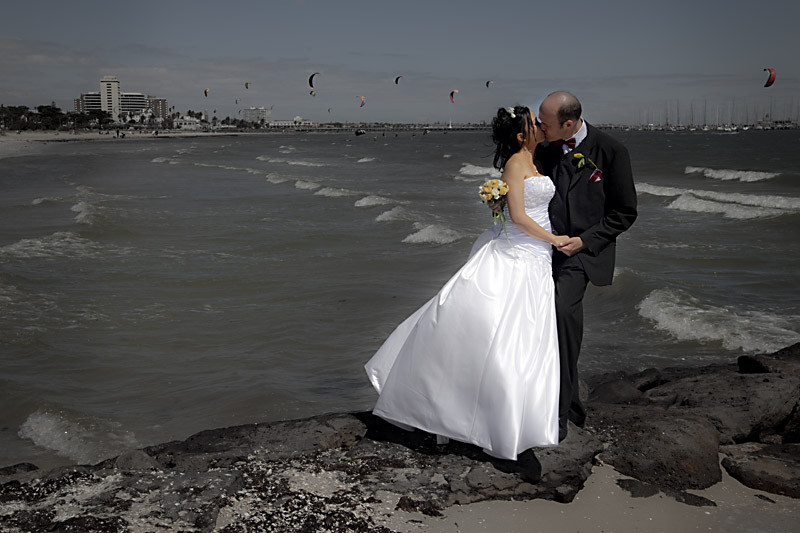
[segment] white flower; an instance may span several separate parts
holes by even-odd
[[[514,111],[514,107],[508,107],[507,110],[509,113],[512,119],[517,117],[516,116]]]

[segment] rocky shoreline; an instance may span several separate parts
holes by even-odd
[[[636,496],[662,493],[692,506],[715,506],[714,502],[686,491],[707,488],[722,480],[722,469],[746,486],[768,493],[800,499],[800,343],[771,354],[740,357],[736,364],[607,374],[588,379],[584,392],[589,410],[586,428],[571,427],[569,437],[557,447],[537,449],[522,455],[518,462],[491,459],[474,446],[454,442],[439,447],[431,434],[401,431],[368,413],[335,413],[299,420],[247,425],[201,432],[188,439],[144,448],[92,465],[64,467],[44,472],[27,462],[0,469],[0,521],[3,531],[283,531],[405,531],[401,525],[439,516],[450,506],[482,501],[546,499],[569,504],[582,489],[596,463],[606,463],[627,477],[617,485]]]

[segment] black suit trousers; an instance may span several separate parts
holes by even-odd
[[[555,258],[554,271],[556,316],[560,357],[560,370],[559,424],[561,433],[566,434],[568,420],[582,427],[586,415],[585,409],[580,400],[579,395],[578,370],[577,365],[582,341],[584,316],[583,309],[583,299],[589,279],[579,258],[575,256],[563,259],[564,255]]]

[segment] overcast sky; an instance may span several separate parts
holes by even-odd
[[[709,122],[769,112],[771,104],[775,118],[797,118],[800,101],[798,66],[800,3],[787,0],[692,0],[648,1],[609,0],[550,2],[498,0],[408,0],[138,1],[134,2],[4,0],[0,6],[0,104],[36,106],[54,102],[65,111],[73,111],[73,99],[85,92],[98,91],[101,76],[116,75],[123,91],[140,92],[165,98],[178,110],[206,110],[235,118],[242,106],[273,106],[273,119],[290,119],[297,115],[316,121],[488,121],[499,106],[522,104],[536,107],[547,93],[560,89],[571,90],[582,101],[586,118],[595,123],[661,122],[668,112],[673,124],[679,108],[682,122],[702,122],[704,110]],[[774,86],[765,89],[766,67],[774,67],[778,75]],[[309,95],[308,78],[315,71],[316,96]],[[453,104],[448,97],[452,89],[460,90]],[[361,95],[368,101],[359,108]]]

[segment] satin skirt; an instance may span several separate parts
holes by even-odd
[[[527,236],[508,222],[508,234],[493,227],[478,238],[468,261],[442,288],[435,296],[398,326],[365,366],[368,376],[379,396],[373,413],[406,429],[415,428],[481,447],[492,456],[515,460],[518,454],[531,447],[552,446],[558,443],[559,364],[550,245]]]

